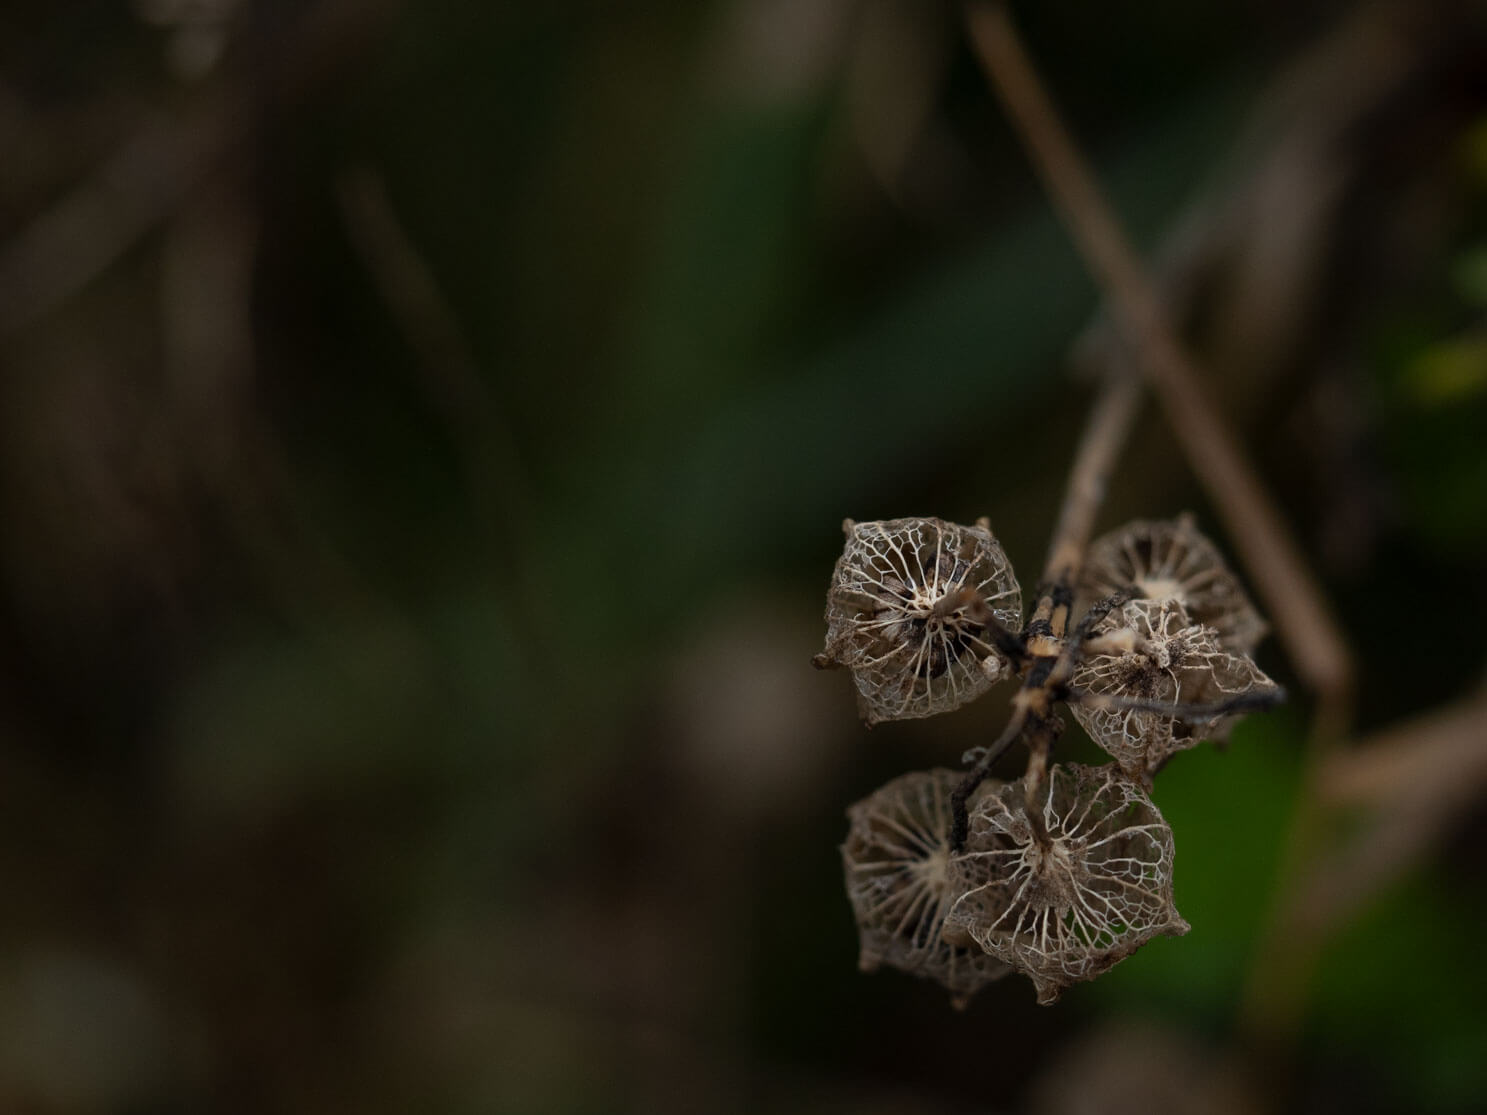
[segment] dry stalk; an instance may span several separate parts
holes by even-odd
[[[1081,437],[1050,546],[1035,607],[1022,637],[1027,657],[1023,687],[1013,700],[1013,713],[1001,736],[989,746],[952,794],[952,848],[963,849],[967,833],[966,801],[987,776],[995,760],[1016,740],[1023,737],[1030,747],[1026,783],[1029,821],[1035,826],[1034,838],[1046,844],[1036,801],[1042,790],[1051,748],[1062,727],[1053,707],[1072,674],[1075,663],[1065,640],[1074,599],[1073,585],[1080,572],[1098,509],[1103,501],[1111,471],[1133,425],[1141,397],[1141,383],[1128,374],[1113,373],[1103,381]]]
[[[1385,731],[1345,751],[1337,751],[1314,765],[1312,808],[1318,828],[1338,811],[1364,811],[1363,825],[1340,846],[1325,844],[1320,833],[1312,843],[1309,857],[1298,863],[1274,915],[1271,946],[1262,959],[1279,961],[1279,968],[1256,971],[1245,1006],[1244,1025],[1252,1035],[1272,1040],[1292,1036],[1299,1021],[1311,965],[1328,936],[1381,891],[1419,863],[1480,798],[1487,779],[1487,693],[1481,690],[1466,700]]]
[[[1318,770],[1317,790],[1322,802],[1330,807],[1364,806],[1384,809],[1404,789],[1438,799],[1453,798],[1464,786],[1475,791],[1487,780],[1487,689],[1479,689],[1472,697],[1381,732],[1347,750],[1330,756]]]
[[[1339,627],[1279,513],[1229,429],[1200,386],[1201,374],[1166,320],[1160,296],[1048,96],[1002,0],[971,0],[965,10],[973,46],[1066,226],[1107,299],[1113,323],[1157,397],[1168,423],[1194,474],[1214,504],[1262,598],[1296,672],[1317,697],[1309,764],[1283,860],[1281,875],[1288,882],[1261,949],[1244,1013],[1248,1030],[1278,1035],[1293,1033],[1321,941],[1315,934],[1287,934],[1285,926],[1297,883],[1322,838],[1323,812],[1315,794],[1316,770],[1350,729],[1355,667]]]
[[[1354,672],[1351,655],[1329,608],[1282,519],[1227,426],[1202,390],[1196,365],[1167,324],[1159,296],[1083,158],[1060,119],[1023,46],[1003,1],[968,3],[967,16],[973,45],[1014,126],[1019,132],[1049,194],[1106,297],[1113,320],[1155,394],[1190,467],[1219,512],[1299,675],[1322,703],[1317,718],[1327,725],[1326,737],[1338,738],[1346,731]]]
[[[266,81],[264,69],[256,65],[228,66],[222,82],[209,85],[179,111],[151,114],[84,180],[49,205],[0,246],[0,337],[8,337],[67,304],[175,213],[211,179],[213,169],[232,158],[243,156],[260,137],[256,124],[266,112],[291,109],[366,47],[394,9],[389,0],[323,0],[303,6],[292,28],[275,47],[275,62]]]

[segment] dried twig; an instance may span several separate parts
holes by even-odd
[[[1065,643],[1073,600],[1073,589],[1113,465],[1130,432],[1140,401],[1142,386],[1133,376],[1117,373],[1105,378],[1081,437],[1050,546],[1038,599],[1021,639],[1027,665],[1023,687],[1013,700],[1013,714],[1001,735],[986,749],[952,794],[952,848],[963,849],[968,829],[966,803],[1000,756],[1019,738],[1026,738],[1031,752],[1027,782],[1029,800],[1040,791],[1051,747],[1062,727],[1052,708],[1074,669],[1073,645]],[[1030,808],[1029,815],[1036,822],[1038,810]]]
[[[287,108],[307,95],[367,43],[394,8],[394,0],[323,0],[303,6],[291,31],[278,42],[269,81],[260,65],[234,62],[225,78],[174,114],[158,113],[143,123],[89,177],[36,216],[9,241],[0,244],[0,337],[6,336],[66,304],[176,211],[222,161],[249,146],[257,136],[256,126],[264,111]]]
[[[1329,735],[1341,734],[1347,721],[1353,674],[1351,655],[1323,597],[1282,520],[1228,428],[1199,386],[1200,374],[1166,322],[1158,294],[1044,90],[1002,1],[968,4],[967,19],[977,54],[1025,143],[1049,193],[1108,300],[1112,316],[1162,406],[1170,426],[1194,472],[1220,514],[1269,611],[1297,671],[1322,702]]]
[[[1112,467],[1131,430],[1142,393],[1140,382],[1127,374],[1114,374],[1106,380],[1089,417],[1067,483],[1065,497],[1051,542],[1043,573],[1046,589],[1039,602],[1033,621],[1048,620],[1055,638],[1067,631],[1070,601],[1061,601],[1058,608],[1049,593],[1057,586],[1072,587],[1079,574],[1098,510],[1103,501]]]
[[[1071,688],[1063,695],[1068,702],[1092,709],[1125,712],[1143,712],[1159,715],[1177,722],[1200,725],[1226,717],[1272,709],[1284,703],[1287,695],[1283,689],[1277,688],[1241,693],[1224,700],[1201,702],[1172,702]]]
[[[1374,735],[1358,745],[1327,757],[1317,772],[1316,788],[1321,801],[1330,807],[1385,806],[1393,795],[1403,792],[1424,793],[1433,798],[1454,798],[1463,787],[1476,789],[1487,776],[1487,693],[1481,693],[1467,700]]]
[[[128,138],[91,178],[36,217],[12,240],[0,247],[0,336],[6,336],[65,303],[116,261],[179,205],[223,153],[229,132],[223,107],[212,101],[183,120],[154,119]]]
[[[1240,1025],[1251,1041],[1263,1046],[1295,1039],[1315,967],[1327,936],[1378,892],[1420,861],[1469,805],[1479,801],[1487,765],[1487,699],[1480,695],[1445,712],[1431,714],[1346,751],[1338,750],[1312,763],[1281,874],[1283,883],[1247,987]],[[1371,808],[1373,815],[1339,845],[1328,828],[1336,809]]]
[[[1026,145],[1045,186],[1106,297],[1111,318],[1159,400],[1170,427],[1194,473],[1213,502],[1260,593],[1296,671],[1319,700],[1313,728],[1314,762],[1344,736],[1351,717],[1354,665],[1339,628],[1282,519],[1227,426],[1199,385],[1202,377],[1167,322],[1159,296],[1088,167],[1059,118],[1019,38],[1004,2],[969,2],[966,9],[971,38],[980,61]],[[1262,963],[1260,998],[1277,1003],[1286,996],[1271,995],[1276,979],[1300,986],[1315,959],[1315,942],[1290,945],[1280,931],[1271,933],[1267,953],[1285,954]],[[1305,792],[1288,840],[1286,875],[1293,877],[1315,842],[1319,819]],[[1301,1001],[1293,994],[1280,1014],[1294,1021]]]
[[[1480,800],[1487,777],[1487,693],[1480,692],[1469,699],[1384,732],[1347,751],[1333,755],[1319,767],[1315,782],[1319,804],[1330,809],[1364,808],[1371,814],[1361,830],[1351,834],[1344,846],[1324,853],[1310,863],[1282,916],[1289,930],[1319,937],[1337,926],[1379,891],[1421,860],[1467,809]]]

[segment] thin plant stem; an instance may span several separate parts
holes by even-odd
[[[1203,725],[1224,717],[1272,709],[1285,702],[1286,690],[1277,687],[1260,692],[1239,694],[1225,700],[1194,703],[1170,702],[1112,694],[1093,693],[1086,690],[1068,689],[1062,694],[1067,702],[1096,710],[1155,713],[1181,723]]]
[[[1168,326],[1158,294],[1095,179],[1059,117],[1020,40],[1004,2],[970,2],[966,10],[973,46],[1066,226],[1107,299],[1113,321],[1154,391],[1186,459],[1219,513],[1268,610],[1297,671],[1325,706],[1326,738],[1336,738],[1346,730],[1354,670],[1351,655],[1332,614],[1281,517],[1225,423],[1203,391],[1195,364]]]
[[[1060,724],[1052,709],[1057,693],[1072,672],[1074,658],[1064,643],[1073,602],[1073,584],[1080,571],[1096,515],[1104,497],[1114,464],[1131,431],[1141,401],[1142,385],[1134,376],[1117,371],[1104,378],[1081,436],[1050,545],[1038,601],[1019,642],[1027,666],[1023,686],[1014,700],[1012,717],[997,740],[986,749],[952,794],[950,845],[957,851],[963,848],[969,828],[965,802],[989,774],[992,765],[1017,739],[1025,737],[1030,750],[1026,778],[1030,817],[1038,829],[1041,817],[1031,803],[1041,787]]]
[[[1064,499],[1049,548],[1042,579],[1050,592],[1055,585],[1072,586],[1080,573],[1096,515],[1103,502],[1115,462],[1129,435],[1141,401],[1142,387],[1138,379],[1122,372],[1112,372],[1106,379],[1089,415],[1067,482]],[[1069,618],[1067,607],[1060,612],[1050,600],[1048,617],[1054,637],[1061,637],[1067,630]],[[1044,599],[1039,600],[1039,610],[1044,607]]]
[[[1276,632],[1300,678],[1317,697],[1301,791],[1282,855],[1281,896],[1269,920],[1242,1013],[1245,1030],[1285,1039],[1295,1033],[1321,946],[1317,934],[1288,934],[1286,912],[1305,865],[1323,838],[1325,812],[1315,791],[1322,763],[1351,729],[1355,665],[1340,628],[1279,513],[1230,430],[1201,387],[1202,374],[1168,325],[1159,295],[1088,166],[1062,122],[1025,49],[1003,0],[971,0],[965,8],[973,48],[1030,156],[1053,203],[1106,298],[1113,323],[1155,394],[1184,456],[1218,512],[1275,625]]]
[[[1443,830],[1478,798],[1487,773],[1487,693],[1480,694],[1446,711],[1433,713],[1350,748],[1330,748],[1313,753],[1283,855],[1280,886],[1246,986],[1240,1014],[1240,1031],[1259,1049],[1283,1046],[1297,1039],[1316,965],[1327,938],[1377,891],[1419,860]],[[1367,820],[1339,846],[1330,823],[1338,809],[1367,810]]]

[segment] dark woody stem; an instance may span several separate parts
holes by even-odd
[[[1027,661],[1029,656],[1023,636],[1009,629],[998,619],[988,603],[979,594],[975,594],[975,599],[968,604],[965,609],[968,618],[984,629],[987,640],[1019,668]]]
[[[1091,635],[1095,626],[1112,611],[1122,606],[1139,595],[1138,591],[1133,587],[1128,586],[1098,602],[1091,606],[1076,627],[1073,639],[1082,648]]]
[[[1341,728],[1350,717],[1354,664],[1342,632],[1283,520],[1218,409],[1207,396],[1194,358],[1174,335],[1157,294],[1123,228],[1058,113],[1020,39],[1004,0],[968,0],[965,8],[971,44],[1080,253],[1106,297],[1109,312],[1145,381],[1149,383],[1193,472],[1209,496],[1250,573],[1299,675],[1323,697],[1325,719]]]
[[[1026,720],[1025,710],[1016,705],[1014,714],[996,741],[986,748],[982,756],[973,768],[955,787],[950,797],[951,815],[950,842],[951,850],[956,853],[963,851],[968,834],[968,799],[986,778],[994,761],[1021,736]]]
[[[1231,715],[1268,710],[1284,703],[1288,694],[1283,688],[1278,687],[1260,692],[1243,693],[1222,701],[1208,702],[1169,702],[1111,694],[1100,694],[1078,689],[1065,689],[1062,696],[1067,702],[1095,710],[1148,712],[1192,724],[1202,724]]]
[[[1052,747],[1061,727],[1052,707],[1056,694],[1063,689],[1075,665],[1074,648],[1064,643],[1074,599],[1074,587],[1113,465],[1129,433],[1139,405],[1141,386],[1131,375],[1110,375],[1102,384],[1083,431],[1052,540],[1035,611],[1018,642],[1023,651],[1013,662],[1028,663],[1022,688],[1013,701],[1013,716],[997,740],[989,746],[951,795],[951,848],[962,852],[968,832],[967,803],[997,758],[1019,738],[1025,738],[1030,752],[1026,780],[1030,804],[1040,791]],[[1119,594],[1101,602],[1094,623],[1120,602]],[[1029,816],[1042,816],[1030,805]]]

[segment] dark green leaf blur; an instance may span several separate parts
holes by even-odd
[[[1424,801],[1295,981],[1295,1029],[1257,1047],[1242,1023],[1286,879],[1325,877],[1326,861],[1295,863],[1290,821],[1308,780],[1310,696],[1274,638],[1258,659],[1294,698],[1163,770],[1153,796],[1176,833],[1176,903],[1193,932],[1157,942],[1049,1009],[1014,975],[954,1013],[942,989],[893,972],[862,975],[838,857],[846,807],[901,771],[953,765],[1005,722],[1008,687],[944,718],[862,728],[846,674],[811,670],[843,518],[989,517],[1031,595],[1095,374],[1122,352],[1082,266],[967,47],[956,4],[907,0],[645,0],[544,5],[494,0],[21,0],[0,8],[0,1105],[17,1115],[453,1112],[1473,1112],[1487,1107],[1487,768],[1481,739],[1460,741],[1451,793]],[[1487,15],[1471,1],[1016,2],[1012,9],[1230,419],[1334,607],[1359,665],[1356,734],[1363,741],[1482,697],[1487,647]],[[1191,512],[1228,552],[1234,549],[1154,405],[1146,405],[1099,524]],[[1327,815],[1337,847],[1371,822],[1362,808]],[[1071,723],[1058,757],[1102,761]]]

